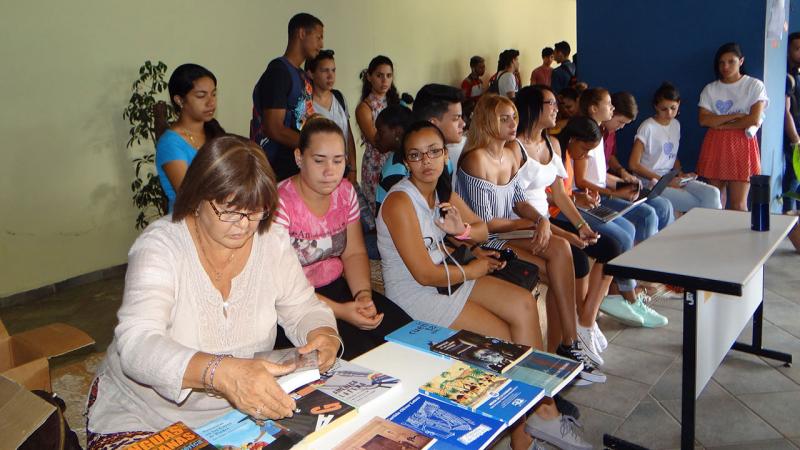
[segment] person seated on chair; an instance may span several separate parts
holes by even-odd
[[[387,295],[397,301],[413,318],[456,329],[463,329],[542,349],[542,339],[536,302],[529,290],[489,275],[506,264],[498,259],[499,252],[474,248],[475,259],[465,264],[452,265],[445,263],[452,260],[445,236],[450,235],[471,245],[485,241],[488,237],[487,225],[470,209],[452,187],[444,168],[448,158],[444,135],[440,129],[428,121],[419,121],[410,125],[402,140],[403,157],[411,175],[391,187],[378,216],[378,240]],[[560,436],[563,425],[572,432],[568,436],[577,436],[573,422],[562,418],[550,399],[543,401],[532,416],[536,426],[551,429]],[[512,449],[528,449],[532,439],[525,432],[525,422],[521,421],[512,431]]]
[[[386,335],[410,322],[411,318],[399,307],[371,288],[370,268],[359,219],[359,207],[354,186],[343,177],[347,161],[342,130],[335,122],[320,116],[311,116],[300,132],[299,148],[294,151],[300,173],[278,184],[279,203],[275,221],[288,229],[292,244],[309,281],[315,288],[318,297],[332,309],[337,319],[337,326],[344,341],[344,358],[350,360],[382,344]]]
[[[88,449],[120,448],[180,420],[193,429],[236,408],[257,419],[277,419],[291,415],[296,403],[277,384],[275,377],[291,372],[295,368],[252,358],[256,352],[272,350],[279,322],[302,354],[317,350],[321,372],[333,365],[341,342],[331,308],[318,300],[299,263],[285,227],[272,225],[278,201],[274,174],[260,146],[242,137],[229,135],[212,139],[201,148],[188,170],[176,200],[173,214],[155,221],[137,238],[130,250],[124,292],[113,340],[91,388],[87,405]]]
[[[534,230],[533,238],[523,239],[502,239],[492,236],[485,246],[499,250],[510,248],[522,259],[538,266],[542,281],[548,286],[547,295],[548,327],[560,327],[561,340],[549,340],[547,350],[583,363],[584,369],[579,376],[586,382],[605,382],[606,378],[588,358],[585,350],[578,340],[576,327],[575,274],[570,246],[567,240],[552,233],[550,222],[527,201],[523,173],[527,173],[528,156],[515,142],[517,130],[517,109],[512,99],[494,94],[485,94],[479,101],[474,111],[472,125],[468,132],[467,144],[458,163],[456,190],[463,200],[486,223],[490,234],[521,230]]]
[[[217,79],[209,70],[196,64],[183,64],[175,69],[168,82],[168,92],[173,106],[179,118],[159,139],[156,146],[156,167],[160,183],[168,200],[168,212],[172,212],[177,192],[188,169],[198,150],[205,142],[226,133],[214,117],[216,109]]]

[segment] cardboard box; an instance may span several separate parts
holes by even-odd
[[[0,437],[0,450],[16,449],[52,415],[56,412],[56,407],[35,395],[19,384],[5,377],[0,376]]]
[[[4,376],[19,383],[26,388],[32,390],[38,389],[51,391],[51,384],[48,359],[52,357],[59,356],[95,343],[93,339],[84,332],[74,327],[60,323],[51,324],[10,336],[0,319],[0,375]]]

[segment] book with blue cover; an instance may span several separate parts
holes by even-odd
[[[196,429],[196,433],[218,448],[256,448],[267,447],[271,450],[288,450],[301,441],[303,436],[277,424],[270,420],[256,421],[247,415],[237,410],[234,410]]]
[[[430,449],[439,450],[460,450],[467,449],[482,450],[492,443],[499,434],[506,428],[506,424],[502,422],[437,399],[422,395],[417,395],[412,399],[389,416],[389,420],[425,435],[437,439]]]
[[[529,355],[508,370],[503,376],[535,386],[541,387],[545,392],[545,396],[552,397],[559,392],[580,373],[583,367],[582,363],[550,353],[534,350]]]
[[[422,321],[415,320],[389,334],[385,338],[387,341],[395,343],[442,358],[450,358],[444,355],[431,351],[431,345],[448,338],[455,334],[458,331]]]
[[[501,421],[508,425],[514,422],[535,405],[544,395],[543,389],[470,366],[457,360],[447,369],[423,385],[419,389],[422,394],[448,401],[478,413],[483,414]]]

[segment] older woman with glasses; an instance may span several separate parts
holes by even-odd
[[[235,408],[259,419],[291,416],[295,403],[280,387],[274,378],[294,369],[252,358],[255,352],[273,349],[278,322],[302,354],[317,350],[321,371],[333,365],[340,342],[331,308],[318,301],[299,264],[284,227],[271,227],[278,199],[275,177],[261,149],[245,138],[230,135],[217,138],[203,146],[187,172],[175,204],[173,215],[156,221],[136,240],[130,251],[123,299],[115,336],[90,391],[87,409],[88,448],[95,449],[121,447],[179,420],[194,428]]]

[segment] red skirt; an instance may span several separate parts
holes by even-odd
[[[706,134],[702,145],[697,166],[697,173],[701,176],[712,180],[733,181],[742,181],[749,182],[750,176],[760,174],[761,170],[760,161],[760,151],[757,138],[749,138],[745,135],[744,130],[736,129],[725,130],[709,129]]]

